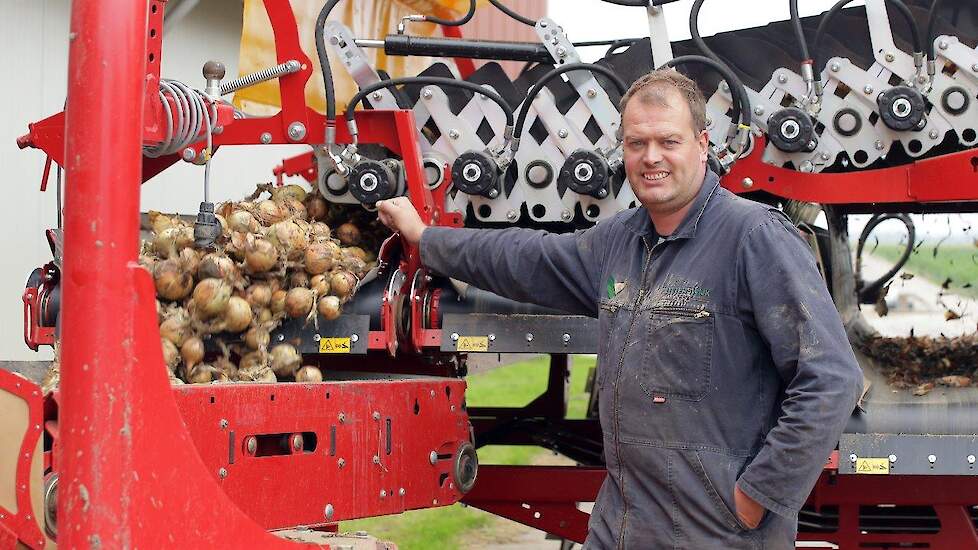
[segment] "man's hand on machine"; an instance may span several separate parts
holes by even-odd
[[[401,237],[411,245],[416,246],[420,243],[421,236],[426,227],[414,206],[407,197],[397,197],[392,199],[376,202],[380,221],[393,231],[400,233]]]

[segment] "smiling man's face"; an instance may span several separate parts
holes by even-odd
[[[672,214],[682,209],[695,198],[704,180],[709,140],[706,130],[697,134],[689,107],[680,92],[673,88],[657,87],[650,95],[633,97],[627,104],[622,119],[625,170],[633,192],[641,203],[652,214]]]

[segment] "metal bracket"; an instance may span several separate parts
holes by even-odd
[[[673,59],[674,55],[668,33],[666,19],[664,13],[665,6],[655,6],[650,3],[647,9],[653,63],[653,67],[660,67],[667,62]]]

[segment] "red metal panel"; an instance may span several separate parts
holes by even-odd
[[[31,496],[32,484],[42,482],[31,478],[31,469],[37,447],[38,440],[42,433],[43,401],[39,387],[22,377],[6,370],[0,369],[0,391],[12,394],[23,400],[28,408],[28,422],[21,446],[16,451],[18,455],[14,490],[17,508],[16,514],[0,506],[0,549],[15,549],[18,541],[30,548],[43,548],[46,540],[38,525],[37,519],[33,515]],[[5,452],[12,451],[6,448]]]

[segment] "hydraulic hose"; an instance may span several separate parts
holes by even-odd
[[[703,64],[717,71],[727,83],[730,89],[734,112],[734,119],[738,126],[732,128],[730,135],[731,139],[739,126],[749,126],[751,109],[750,101],[744,85],[731,68],[724,63],[708,57],[692,55],[678,57],[666,62],[662,67],[673,67],[686,64]]]
[[[345,112],[345,116],[351,135],[355,141],[357,132],[354,117],[354,109],[364,98],[375,91],[396,86],[412,84],[447,86],[462,88],[483,95],[499,105],[504,112],[506,118],[507,134],[512,130],[514,121],[514,112],[511,106],[497,93],[492,90],[471,82],[449,78],[437,77],[422,77],[418,76],[391,79],[374,83],[363,88],[350,100]],[[503,138],[508,141],[512,136],[507,135]]]
[[[490,4],[491,4],[506,15],[515,20],[527,26],[535,27],[537,22],[534,20],[526,17],[514,11],[504,4],[499,0],[489,0]]]
[[[707,57],[717,62],[721,62],[719,56],[711,49],[707,45],[699,33],[698,20],[700,10],[705,0],[695,0],[690,11],[689,24],[691,36],[695,44],[703,53]]]
[[[811,60],[808,45],[800,19],[798,7],[798,0],[789,0],[789,4],[790,16],[795,36],[800,50],[802,62]]]
[[[822,92],[820,73],[824,63],[820,58],[820,48],[823,37],[827,31],[832,20],[840,10],[854,0],[840,0],[831,7],[822,17],[814,38],[812,51],[814,58],[816,85],[816,93],[820,96]],[[919,28],[910,10],[902,0],[885,0],[896,8],[907,22],[911,31],[913,45],[915,54],[922,54],[925,50],[921,38]]]
[[[890,214],[876,214],[869,220],[861,233],[857,242],[855,274],[858,296],[860,303],[875,303],[879,298],[882,289],[908,261],[915,246],[915,225],[907,214]],[[901,256],[887,272],[875,281],[867,282],[861,279],[862,259],[865,244],[873,230],[880,224],[890,219],[895,219],[901,222],[906,227],[908,235],[907,245]]]
[[[334,7],[338,4],[340,0],[328,0],[321,10],[317,19],[315,31],[315,38],[317,53],[323,76],[326,107],[327,143],[334,142],[330,138],[331,133],[335,134],[335,130],[330,131],[331,123],[336,119],[336,107],[334,83],[326,49],[324,34],[324,27],[327,19]]]
[[[570,63],[554,69],[547,73],[531,87],[519,111],[514,132],[515,137],[512,149],[514,156],[519,147],[519,142],[529,109],[535,98],[549,81],[565,73],[578,70],[588,70],[600,73],[609,79],[623,96],[627,88],[618,76],[611,70],[604,66],[588,63]]]
[[[936,52],[934,44],[936,37],[936,25],[938,17],[938,12],[944,0],[934,0],[929,12],[925,38],[928,58],[928,73],[932,79],[936,72]]]
[[[476,0],[470,0],[468,10],[459,20],[449,20],[443,19],[433,16],[424,16],[425,21],[445,26],[460,26],[465,24],[472,19],[476,9]]]

